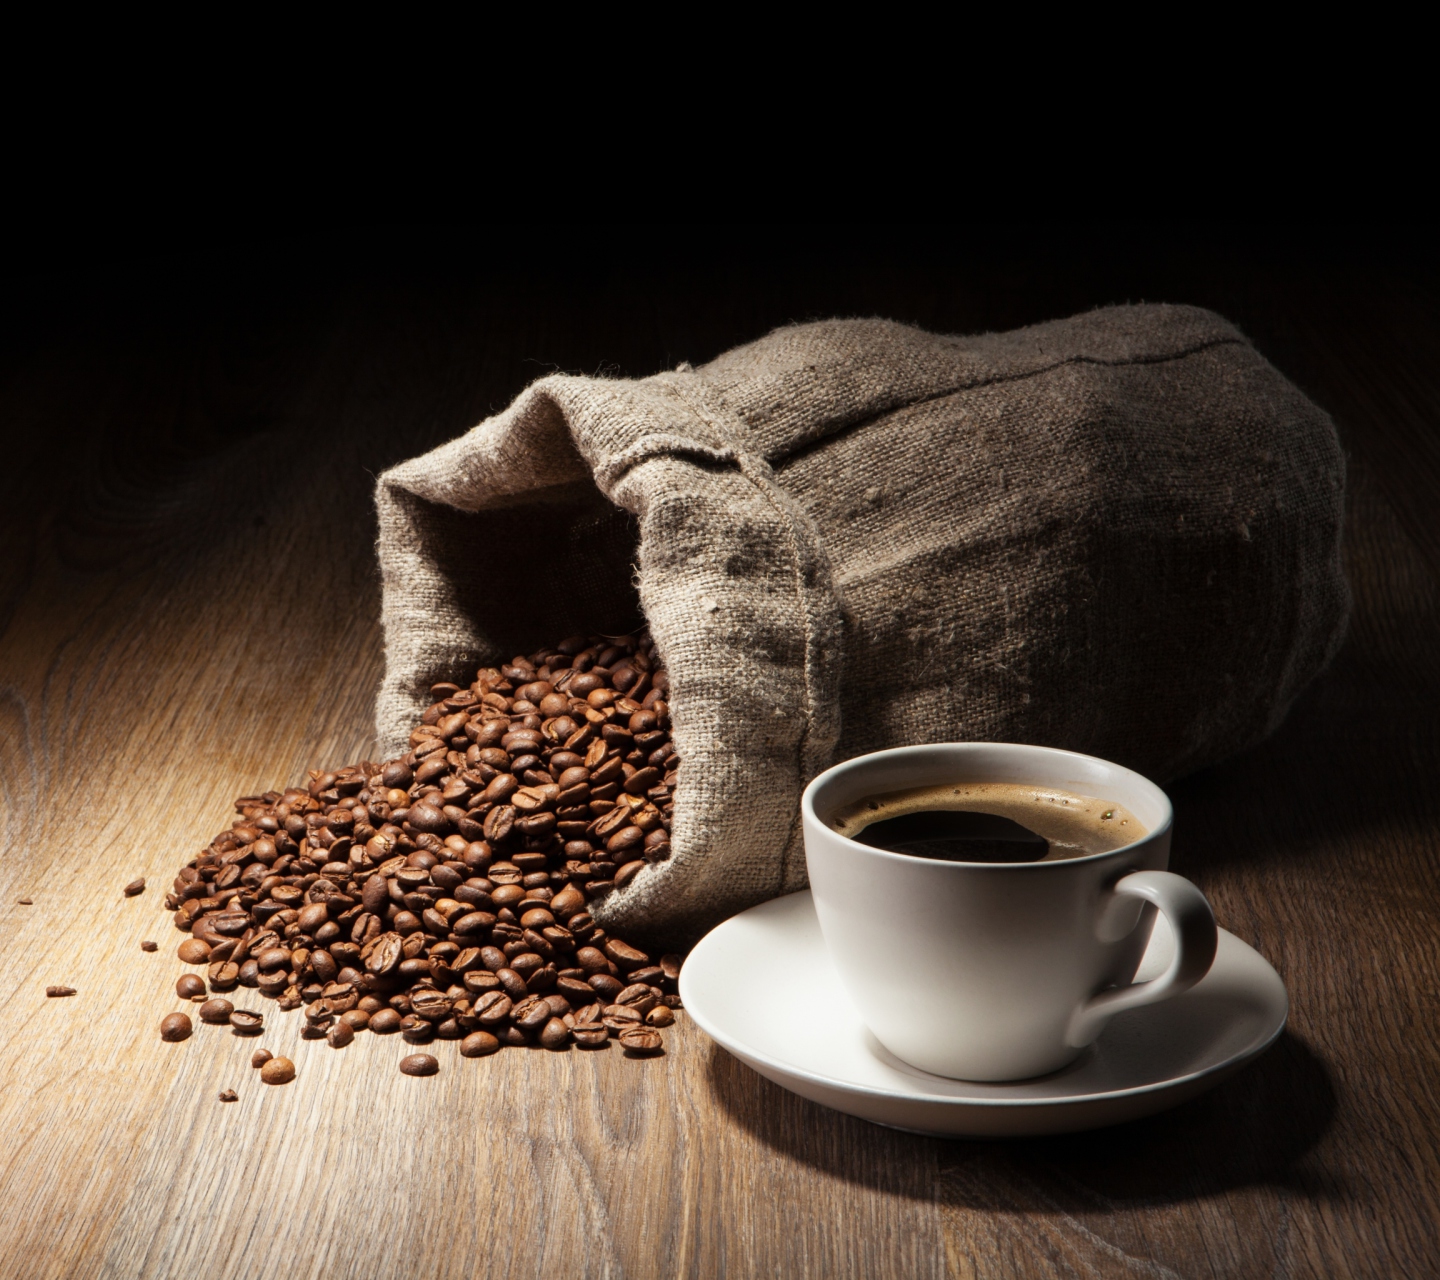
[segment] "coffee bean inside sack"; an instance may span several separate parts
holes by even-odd
[[[264,1018],[214,994],[248,988],[286,1011],[305,1008],[303,1035],[342,1049],[365,1029],[415,1045],[454,1039],[459,1056],[482,1057],[503,1047],[601,1048],[618,1039],[629,1057],[658,1054],[678,1006],[679,956],[653,956],[600,928],[588,906],[625,885],[648,863],[667,859],[678,759],[671,742],[667,679],[647,634],[577,637],[495,668],[480,668],[469,687],[440,683],[402,758],[312,773],[307,787],[240,797],[237,820],[180,870],[165,903],[186,938],[177,949],[182,962],[206,965],[205,977],[183,977],[177,995],[204,999],[200,1021],[258,1032]]]

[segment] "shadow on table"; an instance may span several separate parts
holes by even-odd
[[[1157,1204],[1191,1200],[1238,1187],[1265,1185],[1293,1188],[1311,1196],[1344,1197],[1344,1189],[1304,1169],[1304,1158],[1331,1125],[1337,1101],[1326,1067],[1304,1044],[1287,1031],[1261,1059],[1213,1091],[1173,1111],[1109,1129],[1056,1137],[1000,1142],[966,1142],[927,1138],[882,1128],[801,1099],[764,1079],[717,1046],[712,1052],[708,1075],[715,1097],[731,1118],[768,1146],[823,1173],[889,1193],[934,1198],[938,1177],[942,1199],[972,1208],[1048,1212],[1095,1208],[1096,1202]]]

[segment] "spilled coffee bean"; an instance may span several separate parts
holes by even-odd
[[[192,1034],[193,1028],[190,1018],[184,1014],[174,1013],[164,1018],[160,1025],[160,1035],[162,1040],[168,1042],[177,1042],[185,1040]]]
[[[181,976],[176,994],[199,1001],[201,1022],[258,1033],[264,1018],[218,995],[251,991],[286,1010],[305,1009],[302,1037],[343,1049],[360,1031],[400,1035],[413,1046],[455,1039],[463,1057],[484,1057],[504,1047],[603,1048],[615,1037],[630,1056],[657,1054],[678,1006],[679,956],[654,956],[600,927],[589,905],[634,883],[649,864],[667,858],[678,760],[671,741],[667,678],[647,635],[578,637],[495,668],[481,668],[470,686],[439,684],[402,757],[312,773],[307,786],[238,798],[236,821],[179,871],[164,902],[184,934],[177,958],[206,972]],[[294,1064],[258,1053],[252,1065],[293,1078]],[[416,1053],[406,1063],[436,1063],[429,1053]]]
[[[277,1085],[288,1083],[294,1079],[296,1073],[294,1064],[290,1059],[283,1057],[272,1057],[261,1066],[261,1079],[264,1084]]]
[[[60,985],[52,985],[46,987],[46,996],[50,998],[59,998],[72,996],[76,994],[76,989],[72,987]]]

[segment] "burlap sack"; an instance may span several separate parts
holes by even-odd
[[[652,866],[595,910],[602,922],[636,936],[685,940],[734,911],[806,883],[797,804],[804,783],[833,761],[889,745],[948,740],[1000,740],[1059,745],[1121,761],[1163,781],[1261,740],[1338,647],[1349,603],[1339,561],[1344,461],[1331,422],[1222,318],[1194,307],[1116,307],[1008,333],[951,338],[880,320],[840,320],[785,328],[705,365],[634,381],[551,375],[460,438],[382,474],[377,491],[387,664],[376,716],[381,742],[398,753],[425,704],[428,685],[583,631],[618,631],[646,619],[671,675],[675,741],[681,760],[670,861]]]

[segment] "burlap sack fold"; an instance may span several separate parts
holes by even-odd
[[[602,922],[636,936],[684,941],[734,911],[806,883],[797,804],[804,783],[834,760],[887,746],[926,741],[1007,740],[1064,746],[1118,760],[1163,781],[1263,739],[1339,646],[1349,603],[1339,559],[1345,463],[1331,422],[1221,317],[1193,307],[1115,307],[1000,335],[944,337],[882,320],[839,320],[784,328],[709,363],[640,380],[548,376],[463,436],[382,474],[376,490],[387,662],[376,715],[381,744],[398,753],[427,702],[427,686],[583,631],[615,631],[647,620],[671,677],[675,743],[681,758],[670,857],[595,908]]]

